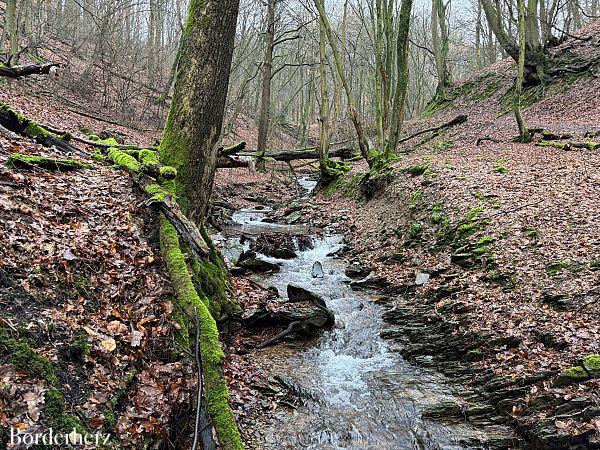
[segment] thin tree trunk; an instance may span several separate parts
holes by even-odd
[[[446,6],[443,0],[432,0],[431,26],[432,36],[432,45],[436,66],[436,70],[438,79],[438,83],[436,91],[436,97],[440,100],[445,100],[446,96],[446,90],[450,84],[450,77],[448,69],[448,63],[449,41],[448,30],[446,20]]]
[[[318,9],[319,15],[325,29],[326,35],[333,53],[334,58],[337,71],[347,96],[348,107],[354,127],[356,131],[360,152],[365,160],[370,161],[369,147],[360,117],[356,108],[356,104],[352,93],[351,88],[344,71],[343,62],[337,44],[337,40],[333,33],[329,20],[326,15],[324,4],[324,0],[314,0],[315,5]]]
[[[475,41],[476,48],[475,46],[476,60],[476,67],[478,70],[482,68],[481,47],[481,37],[482,25],[481,21],[482,19],[482,15],[481,0],[477,0],[477,14],[475,35],[476,43]]]
[[[11,66],[18,64],[19,51],[18,34],[17,11],[17,0],[6,0],[6,18],[8,38],[8,64]]]
[[[521,100],[522,87],[524,79],[525,54],[526,40],[526,20],[525,18],[523,0],[517,0],[518,16],[519,45],[518,68],[517,77],[515,83],[514,106],[514,110],[519,132],[519,137],[521,142],[528,142],[530,139],[529,133],[526,127],[522,114],[520,102]]]
[[[326,69],[327,60],[325,43],[326,39],[326,35],[325,28],[322,21],[320,21],[319,47],[320,63],[320,91],[321,95],[320,108],[320,138],[318,147],[319,149],[319,158],[321,173],[324,175],[328,174],[328,154],[330,142],[329,109],[329,96],[327,84]]]
[[[399,137],[404,120],[409,78],[408,57],[410,22],[411,17],[413,0],[402,0],[398,21],[397,50],[397,78],[394,101],[392,116],[392,126],[390,132],[389,143],[387,147],[389,152],[395,152],[398,145]]]
[[[273,56],[275,29],[275,4],[276,0],[268,0],[267,7],[267,27],[265,49],[265,54],[263,64],[262,78],[261,101],[258,134],[257,151],[264,155],[267,148],[270,120],[271,87],[273,64]],[[265,166],[264,159],[259,159],[257,166],[257,170],[264,170]]]

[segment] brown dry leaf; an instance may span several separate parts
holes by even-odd
[[[115,351],[116,347],[116,343],[114,339],[115,338],[110,337],[109,338],[102,340],[101,343],[102,348],[109,352]]]

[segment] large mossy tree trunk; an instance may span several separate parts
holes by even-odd
[[[177,175],[174,180],[162,182],[164,188],[175,196],[185,214],[202,228],[208,209],[216,168],[232,58],[239,0],[191,0],[186,24],[182,37],[174,92],[160,148],[161,163],[176,167]],[[241,450],[244,446],[228,402],[229,396],[222,366],[224,356],[219,340],[215,319],[240,311],[240,307],[230,294],[231,287],[226,268],[218,251],[212,244],[209,236],[203,232],[202,237],[210,248],[209,257],[199,259],[192,254],[186,258],[185,246],[179,240],[176,228],[162,215],[160,229],[161,251],[176,294],[175,317],[180,327],[179,336],[181,344],[191,346],[195,319],[197,317],[200,338],[199,349],[207,410],[211,419],[221,448],[227,450]]]
[[[212,191],[230,72],[239,0],[191,0],[189,14],[182,38],[181,51],[173,97],[160,148],[161,162],[176,168],[178,175],[175,181],[175,192],[185,214],[200,225],[204,220]]]

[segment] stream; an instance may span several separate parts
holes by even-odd
[[[322,331],[320,337],[307,344],[279,344],[257,352],[255,357],[270,376],[284,375],[314,395],[315,400],[308,400],[295,408],[280,406],[263,418],[257,449],[449,449],[486,448],[484,433],[465,423],[450,425],[422,419],[421,414],[426,406],[453,399],[452,392],[442,376],[432,371],[409,364],[379,335],[385,327],[381,316],[383,311],[366,293],[353,291],[345,274],[345,263],[334,255],[342,246],[342,236],[326,233],[321,236],[313,236],[314,248],[298,252],[296,259],[282,260],[261,255],[261,259],[279,263],[282,271],[260,279],[262,284],[276,287],[283,298],[289,283],[302,287],[321,296],[335,315],[336,323],[332,329]],[[233,217],[237,227],[249,234],[268,232],[299,232],[293,226],[263,222],[269,211],[261,206],[236,212]],[[324,278],[313,278],[311,271],[314,261],[322,262]],[[301,187],[310,190],[313,186],[304,179]],[[227,241],[239,246],[239,237]]]

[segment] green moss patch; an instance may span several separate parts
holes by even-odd
[[[110,147],[108,150],[108,157],[111,161],[120,166],[130,171],[135,173],[139,173],[141,169],[141,165],[136,158],[122,151],[115,147]]]
[[[81,434],[86,434],[87,432],[86,428],[82,421],[75,415],[67,412],[66,404],[62,394],[58,389],[52,388],[45,392],[45,409],[44,411],[50,427],[57,431],[70,432],[74,429]]]
[[[508,169],[505,166],[506,160],[501,159],[501,160],[496,161],[495,165],[494,166],[494,170],[499,173],[503,174],[507,174],[508,173]]]
[[[600,354],[590,354],[583,359],[583,366],[590,375],[594,377],[600,377]]]
[[[27,169],[36,166],[46,168],[51,170],[68,171],[79,169],[93,169],[91,165],[70,159],[61,159],[46,157],[35,155],[25,155],[18,153],[12,153],[9,157],[6,163],[7,167],[14,168],[23,168]]]
[[[8,356],[8,360],[19,370],[25,371],[29,376],[45,380],[51,384],[55,384],[58,380],[55,366],[47,359],[37,354],[24,339],[12,339],[4,329],[0,329],[0,347],[5,349]]]
[[[581,366],[573,366],[564,370],[556,379],[553,384],[557,387],[568,385],[576,382],[580,382],[589,379],[588,372]]]

